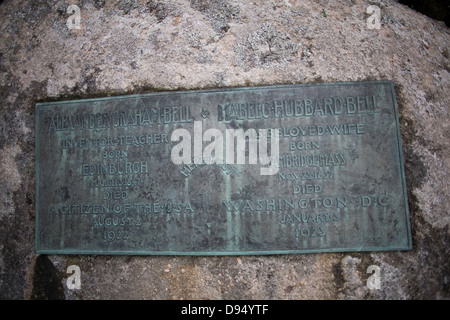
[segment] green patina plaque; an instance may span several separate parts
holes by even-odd
[[[397,106],[392,82],[387,81],[277,86],[160,93],[36,104],[36,253],[61,254],[211,255],[269,254],[352,251],[407,250],[412,248]]]

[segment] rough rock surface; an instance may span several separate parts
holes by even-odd
[[[192,0],[60,1],[52,0],[20,1],[4,0],[0,5],[0,299],[372,299],[450,299],[449,201],[450,135],[449,99],[450,85],[450,32],[446,26],[393,1],[333,0],[302,1],[282,0],[247,1],[229,0]],[[38,256],[34,253],[35,157],[34,110],[36,102],[157,91],[317,82],[354,81],[368,79],[388,79],[395,83],[399,107],[413,240],[413,250],[398,252],[334,253],[272,256],[207,257],[85,256]],[[79,290],[67,289],[68,265],[77,265],[81,268],[82,286]],[[381,29],[368,29],[366,8],[371,4],[381,7]],[[81,10],[81,29],[69,30],[67,6],[77,4]],[[381,272],[381,289],[369,289],[367,267],[377,265]]]

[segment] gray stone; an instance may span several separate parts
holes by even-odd
[[[181,1],[1,1],[0,8],[0,170],[0,299],[95,299],[99,298],[140,299],[444,299],[450,298],[449,209],[450,125],[448,108],[450,101],[449,29],[442,23],[435,21],[391,0],[377,2],[381,9],[381,29],[368,29],[366,8],[374,1],[353,0],[317,1]],[[334,253],[269,256],[215,257],[69,256],[36,256],[34,249],[35,140],[34,123],[34,107],[36,102],[162,91],[294,83],[355,81],[368,79],[385,79],[394,81],[399,106],[413,242],[413,251],[373,253]],[[81,10],[81,30],[68,29],[66,22],[70,15],[65,12],[70,4],[78,4]],[[77,264],[81,271],[81,290],[67,288],[67,268]],[[381,289],[369,289],[367,268],[372,265],[380,267]]]

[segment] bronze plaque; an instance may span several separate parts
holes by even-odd
[[[371,81],[364,82],[294,85],[160,93],[36,104],[36,252],[54,254],[210,255],[232,255],[351,251],[407,250],[412,248],[397,106],[392,81]]]

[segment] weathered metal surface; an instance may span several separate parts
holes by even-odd
[[[158,254],[211,255],[264,254],[346,251],[405,250],[412,248],[396,101],[392,83],[388,81],[263,87],[163,93],[36,104],[36,253],[87,254]],[[267,139],[269,150],[274,146],[273,133],[278,131],[279,145],[278,167],[274,168],[275,161],[265,162],[260,149],[264,129],[276,129]],[[243,149],[237,142],[233,151],[228,144],[231,140],[227,133],[239,130],[257,135],[245,145],[244,164],[235,164]],[[209,155],[216,155],[223,163],[206,164]],[[191,160],[191,164],[175,164],[182,156]],[[259,152],[249,152],[252,142]],[[256,153],[256,163],[248,163]]]

